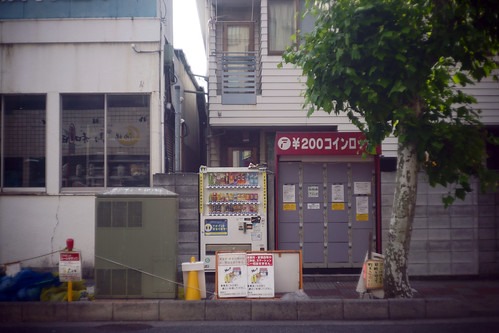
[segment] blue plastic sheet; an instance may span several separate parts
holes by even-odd
[[[53,286],[59,286],[61,283],[58,277],[49,272],[44,273],[36,272],[30,269],[23,269],[14,276],[5,276],[0,279],[0,301],[4,302],[7,301],[39,301],[42,289]]]

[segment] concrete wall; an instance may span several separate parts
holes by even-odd
[[[432,188],[426,180],[424,174],[419,174],[417,205],[413,226],[409,262],[409,272],[411,276],[476,275],[486,275],[499,274],[499,249],[497,240],[499,235],[499,211],[498,207],[499,199],[499,194],[481,194],[477,183],[473,184],[474,192],[470,193],[464,201],[457,200],[452,206],[445,208],[441,200],[442,196],[448,192],[447,188],[440,187]],[[386,245],[395,183],[395,173],[383,172],[382,177],[382,225],[383,249]]]
[[[89,274],[93,270],[94,262],[95,216],[95,195],[68,195],[48,196],[42,195],[38,196],[19,195],[15,196],[0,196],[0,264],[21,261],[22,267],[35,267],[52,269],[56,271],[59,260],[59,254],[47,255],[52,252],[65,249],[67,238],[73,238],[75,243],[75,250],[81,251],[84,274]]]
[[[162,187],[178,194],[179,196],[179,214],[178,227],[179,233],[178,238],[177,256],[178,272],[181,272],[181,264],[184,262],[190,262],[190,258],[193,256],[200,261],[199,254],[199,192],[198,181],[199,177],[197,173],[185,173],[183,174],[158,174],[154,175],[153,182],[155,187]]]

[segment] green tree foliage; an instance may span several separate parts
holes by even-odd
[[[444,199],[446,204],[452,203],[455,198],[463,198],[470,189],[469,175],[479,175],[484,187],[495,186],[493,175],[483,166],[486,140],[497,143],[497,139],[487,134],[479,120],[479,110],[473,109],[474,98],[462,92],[458,87],[472,84],[491,74],[498,64],[492,57],[498,54],[499,34],[499,16],[495,0],[474,0],[470,1],[450,0],[307,0],[307,7],[316,18],[315,30],[301,38],[299,48],[289,49],[284,56],[285,62],[299,65],[307,77],[305,98],[310,114],[319,109],[332,113],[347,112],[350,120],[366,134],[371,147],[380,144],[382,140],[392,133],[403,143],[409,142],[416,144],[418,157],[428,174],[431,185],[457,184],[454,192]]]
[[[472,106],[477,101],[461,89],[493,74],[498,67],[497,57],[499,49],[499,13],[496,9],[496,0],[307,0],[307,8],[316,18],[315,28],[311,33],[297,36],[298,47],[289,48],[283,56],[284,61],[301,67],[306,78],[305,102],[309,115],[319,110],[335,114],[346,113],[351,121],[366,135],[369,149],[378,145],[389,135],[395,135],[399,140],[397,182],[387,248],[385,250],[385,292],[390,289],[386,297],[412,297],[407,275],[407,262],[417,186],[417,172],[421,168],[425,171],[432,186],[439,184],[455,189],[443,198],[446,207],[457,198],[463,199],[471,190],[470,179],[473,175],[479,178],[483,189],[497,187],[498,174],[487,169],[484,163],[486,156],[486,143],[499,144],[498,139],[487,132],[480,120],[480,111]]]

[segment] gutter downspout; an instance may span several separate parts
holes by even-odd
[[[174,85],[175,91],[173,100],[174,104],[174,113],[175,117],[174,121],[175,129],[174,134],[175,142],[174,149],[175,147],[174,160],[175,158],[174,171],[175,173],[179,173],[181,170],[181,125],[182,105],[183,99],[181,96],[180,85]]]

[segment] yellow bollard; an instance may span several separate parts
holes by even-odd
[[[188,274],[187,283],[185,293],[185,300],[201,300],[201,296],[199,286],[198,276],[198,272],[194,270],[192,270],[188,272]],[[193,263],[195,262],[195,258],[193,257],[192,256],[190,262]]]
[[[73,281],[68,281],[67,286],[68,284],[68,295],[67,293],[68,302],[72,302],[73,293],[72,282]]]

